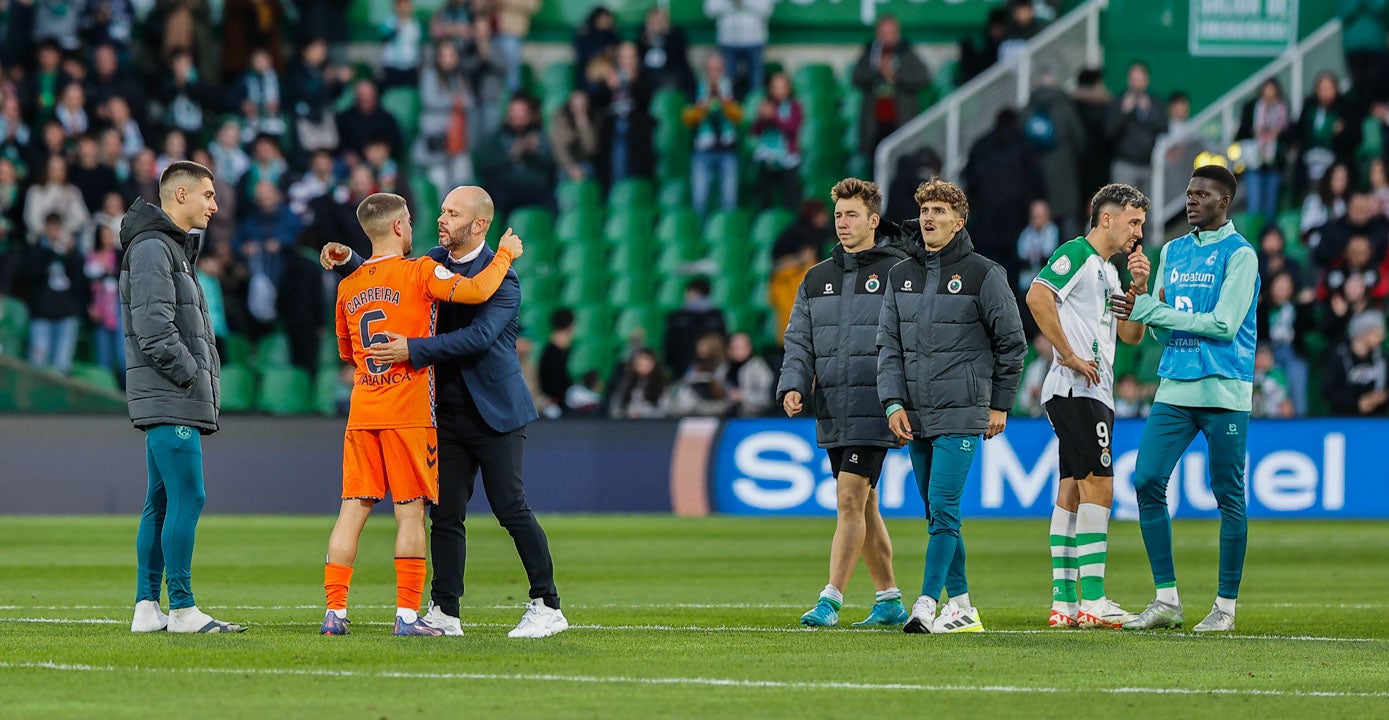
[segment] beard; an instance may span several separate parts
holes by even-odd
[[[440,245],[452,253],[465,246],[468,240],[466,231],[472,224],[465,224],[460,228],[451,229],[444,238],[440,239]]]

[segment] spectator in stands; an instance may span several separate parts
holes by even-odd
[[[474,177],[473,165],[469,152],[473,145],[472,121],[476,119],[477,109],[466,78],[457,46],[447,41],[435,45],[431,62],[425,64],[420,79],[421,110],[419,120],[419,132],[412,153],[415,168],[422,169],[442,198],[455,187],[471,183]],[[420,213],[433,212],[432,208],[420,208]]]
[[[657,418],[665,416],[662,401],[667,388],[667,378],[653,350],[642,347],[631,355],[621,379],[610,396],[610,413],[612,417],[633,419],[644,418]]]
[[[278,286],[277,299],[277,314],[285,329],[288,339],[291,365],[304,371],[312,378],[316,377],[319,365],[320,345],[329,310],[324,291],[324,271],[318,263],[319,248],[324,243],[311,229],[300,232],[292,245],[286,247],[283,253],[283,272]]]
[[[222,16],[220,40],[222,48],[221,63],[221,77],[224,82],[233,79],[249,67],[251,56],[255,49],[263,48],[269,52],[272,64],[278,70],[284,66],[284,56],[282,50],[282,28],[285,23],[285,8],[282,0],[225,0]]]
[[[1382,214],[1389,220],[1389,170],[1386,170],[1386,165],[1383,157],[1376,157],[1371,161],[1367,172],[1369,184],[1368,193],[1377,203]]]
[[[506,120],[502,128],[479,149],[476,160],[481,174],[493,199],[498,217],[506,217],[516,208],[534,206],[554,209],[555,166],[553,154],[540,123],[535,100],[527,95],[517,95],[508,102]]]
[[[1030,204],[1028,223],[1017,239],[1018,274],[1016,287],[1019,292],[1025,294],[1031,286],[1033,280],[1046,264],[1060,243],[1060,233],[1056,224],[1052,220],[1050,207],[1045,200],[1037,199]]]
[[[768,300],[774,315],[778,343],[782,345],[797,291],[807,271],[824,257],[826,244],[834,237],[830,224],[830,214],[824,202],[818,199],[803,201],[797,219],[780,234],[771,248],[772,270],[768,282]]]
[[[1191,115],[1191,103],[1188,94],[1182,90],[1173,90],[1168,96],[1166,101],[1167,119],[1167,125],[1163,134],[1179,134],[1185,129]]]
[[[116,96],[107,101],[107,112],[111,127],[120,133],[122,156],[128,161],[132,159],[142,150],[146,147],[143,133],[138,121],[132,117],[130,107],[123,97]]]
[[[901,155],[896,162],[896,169],[887,193],[884,219],[890,216],[906,221],[917,217],[919,211],[914,199],[915,191],[921,184],[941,175],[943,171],[943,161],[936,149],[928,145],[924,145],[919,148]],[[892,221],[886,219],[880,228]]]
[[[955,83],[959,87],[991,67],[998,59],[1000,47],[1007,35],[1009,19],[1008,13],[1004,8],[996,7],[988,12],[983,37],[977,40],[967,38],[960,42],[960,61],[956,71]]]
[[[223,366],[229,362],[226,351],[226,339],[230,334],[227,320],[222,279],[224,272],[224,255],[215,252],[205,251],[200,253],[196,267],[196,277],[206,300],[207,308],[219,355]]]
[[[655,90],[671,88],[677,90],[688,99],[693,98],[696,86],[695,77],[688,57],[688,41],[681,27],[672,26],[668,9],[659,5],[650,9],[646,14],[643,27],[637,41],[637,49],[645,72],[651,76]]]
[[[776,378],[764,359],[754,354],[751,337],[746,332],[738,332],[729,337],[726,367],[722,380],[727,392],[731,415],[742,417],[756,417],[765,415],[774,403],[774,391]]]
[[[577,181],[594,177],[595,165],[599,151],[599,134],[593,120],[587,93],[580,89],[573,89],[565,104],[556,110],[550,121],[549,134],[561,180],[567,179]]]
[[[313,227],[316,235],[321,238],[331,238],[348,246],[364,258],[371,255],[371,244],[357,220],[355,211],[358,204],[369,195],[376,191],[374,174],[369,167],[359,164],[350,170],[346,184],[311,201],[309,205],[313,218]]]
[[[371,169],[376,179],[377,192],[387,192],[402,196],[410,209],[415,207],[413,195],[408,183],[408,179],[401,173],[399,165],[391,156],[389,145],[384,138],[376,138],[369,141],[364,149],[363,163]]]
[[[13,280],[19,269],[17,265],[21,258],[19,253],[26,244],[26,228],[23,216],[24,207],[17,169],[13,160],[0,156],[0,298],[9,295]]]
[[[1128,68],[1126,93],[1111,104],[1106,123],[1106,134],[1113,143],[1114,160],[1111,169],[1111,181],[1130,184],[1146,192],[1151,190],[1151,156],[1158,137],[1166,130],[1168,118],[1162,103],[1149,92],[1149,70],[1143,62],[1134,62]]]
[[[716,39],[727,72],[733,83],[734,98],[743,98],[752,87],[761,87],[764,82],[763,66],[765,49],[768,41],[768,24],[774,8],[774,0],[704,0],[704,11],[706,16],[714,20],[716,24]]]
[[[260,135],[252,143],[253,162],[242,178],[243,196],[248,197],[254,194],[255,187],[264,181],[277,186],[283,185],[288,169],[288,164],[284,157],[278,140],[268,135]]]
[[[1067,238],[1083,234],[1084,204],[1082,193],[1093,192],[1096,188],[1083,189],[1079,183],[1080,167],[1086,152],[1086,129],[1073,99],[1059,87],[1059,79],[1053,70],[1045,69],[1039,76],[1039,87],[1033,92],[1024,121],[1024,132],[1033,145],[1039,160],[1046,197],[1057,226]]]
[[[163,108],[160,119],[166,127],[197,135],[203,131],[205,112],[217,110],[216,90],[201,80],[190,53],[184,51],[175,53],[170,64],[171,72],[160,96]],[[113,111],[113,121],[117,120]]]
[[[87,306],[88,288],[83,270],[83,256],[77,248],[75,236],[66,228],[63,217],[55,212],[46,215],[35,245],[29,252],[30,320],[29,364],[67,374],[71,372],[76,346],[80,317]]]
[[[1303,243],[1310,248],[1319,244],[1321,230],[1328,224],[1344,217],[1347,213],[1351,187],[1349,168],[1345,163],[1337,162],[1328,169],[1317,183],[1314,191],[1308,194],[1302,203],[1300,225]]]
[[[380,58],[381,74],[381,86],[382,91],[395,87],[412,87],[418,84],[424,30],[415,15],[412,0],[394,0],[394,14],[385,20],[381,28],[382,41]]]
[[[84,273],[89,286],[88,296],[91,300],[87,311],[94,325],[93,339],[96,346],[96,364],[110,370],[123,384],[125,367],[124,336],[120,319],[120,299],[117,284],[120,268],[118,249],[118,229],[108,225],[99,225],[96,229],[95,249],[85,257]]]
[[[615,17],[607,7],[600,5],[592,9],[574,39],[574,48],[576,85],[580,86],[585,83],[591,62],[600,57],[606,55],[622,41],[615,29]]]
[[[538,370],[534,355],[534,343],[527,335],[522,334],[517,336],[516,345],[517,357],[521,367],[522,374],[533,403],[540,407],[543,396],[540,390]]]
[[[1014,110],[1005,108],[997,114],[994,128],[971,147],[963,176],[964,186],[971,202],[971,236],[979,253],[997,262],[1007,270],[1010,278],[1017,278],[1017,240],[1028,222],[1029,205],[1041,195],[1042,186],[1039,166],[1030,143],[1019,127],[1017,114]]]
[[[680,308],[670,313],[667,318],[664,340],[664,352],[667,365],[676,376],[684,375],[695,355],[696,344],[700,338],[710,334],[716,334],[721,338],[726,335],[726,324],[722,313],[710,300],[711,284],[706,278],[696,277],[687,284],[684,301]]]
[[[529,34],[531,18],[540,8],[541,0],[495,0],[496,28],[494,44],[500,50],[505,62],[507,92],[513,94],[521,89],[522,81],[522,41]]]
[[[1378,305],[1389,295],[1389,276],[1384,273],[1381,262],[1375,260],[1373,248],[1370,238],[1362,233],[1353,233],[1344,246],[1343,254],[1324,273],[1318,295],[1321,299],[1326,299],[1339,292],[1349,277],[1353,275],[1359,277],[1363,282],[1370,300]]]
[[[998,49],[998,60],[1005,62],[1022,50],[1028,42],[1044,28],[1045,24],[1037,19],[1032,0],[1012,0],[1009,4],[1009,15],[1004,38]]]
[[[1249,212],[1258,213],[1265,221],[1272,221],[1276,218],[1283,174],[1286,168],[1285,156],[1291,125],[1291,111],[1277,77],[1270,77],[1261,84],[1258,96],[1244,105],[1237,139],[1244,140],[1242,158],[1247,169],[1243,177]]]
[[[492,41],[491,24],[484,18],[477,18],[474,23],[471,39],[464,43],[460,61],[474,94],[477,120],[477,127],[472,136],[477,139],[488,138],[496,133],[502,122],[501,111],[506,79],[506,59],[501,48]]]
[[[1037,354],[1025,365],[1012,413],[1028,417],[1045,417],[1045,410],[1040,400],[1044,382],[1053,361],[1053,347],[1049,340],[1042,333],[1035,333],[1032,342]]]
[[[354,88],[354,104],[338,114],[335,121],[341,143],[341,149],[361,156],[368,141],[373,138],[385,138],[390,146],[392,155],[397,156],[400,150],[401,136],[399,121],[380,106],[376,84],[366,79],[357,82]]]
[[[333,110],[333,105],[352,76],[352,70],[344,66],[329,66],[327,61],[328,53],[327,43],[321,38],[312,38],[301,48],[300,55],[289,75],[289,96],[293,109],[297,149],[306,153],[321,150],[335,150],[339,143],[339,135]]]
[[[79,190],[86,208],[91,212],[101,209],[103,201],[109,193],[118,192],[121,187],[113,168],[101,164],[98,144],[94,136],[87,134],[78,137],[76,145],[76,163],[70,168],[69,177],[72,185]]]
[[[1322,307],[1320,333],[1329,344],[1346,339],[1346,332],[1350,319],[1360,313],[1379,308],[1370,297],[1364,278],[1359,274],[1352,273],[1346,276],[1338,291],[1330,291]]]
[[[21,105],[24,109],[26,118],[35,124],[41,124],[52,117],[56,106],[60,89],[68,80],[61,70],[62,54],[58,45],[51,40],[43,40],[38,44],[37,65],[20,88]]]
[[[881,14],[877,20],[874,40],[866,46],[854,68],[852,80],[862,93],[860,116],[860,150],[871,162],[878,143],[918,113],[917,94],[931,83],[930,72],[909,44],[902,38],[899,20],[889,14]]]
[[[206,148],[218,167],[219,177],[223,178],[233,186],[237,185],[251,166],[251,157],[242,149],[240,125],[237,120],[229,118],[222,123],[218,130],[214,142]]]
[[[28,164],[32,167],[37,168],[43,166],[49,157],[66,157],[68,149],[66,137],[59,122],[51,118],[42,125],[38,141],[30,149]]]
[[[1336,415],[1362,416],[1383,415],[1389,407],[1389,369],[1382,351],[1385,335],[1385,316],[1377,310],[1358,313],[1350,322],[1349,339],[1342,342],[1334,349],[1326,365],[1323,389],[1332,413]]]
[[[99,157],[101,164],[113,168],[118,181],[124,186],[130,180],[130,164],[123,153],[122,141],[120,132],[114,128],[108,127],[99,134]]]
[[[114,190],[105,195],[97,210],[92,216],[92,225],[96,232],[103,226],[112,230],[115,237],[119,238],[119,233],[122,217],[126,207],[123,196],[118,191]]]
[[[85,96],[81,84],[74,82],[70,82],[64,86],[55,110],[55,117],[60,123],[66,136],[71,137],[86,133],[90,126],[89,118],[85,109],[86,103]]]
[[[252,52],[250,66],[241,78],[238,90],[242,117],[245,123],[243,130],[243,141],[249,141],[260,134],[266,134],[277,138],[286,132],[286,123],[281,113],[282,105],[282,86],[279,75],[272,64],[269,52],[261,47]]]
[[[1368,106],[1370,101],[1389,98],[1389,49],[1386,45],[1389,29],[1386,25],[1386,3],[1381,0],[1344,0],[1337,4],[1339,16],[1342,22],[1341,41],[1353,89],[1357,97]]]
[[[171,130],[164,136],[163,150],[156,158],[154,175],[161,176],[166,168],[174,162],[188,160],[188,144],[186,136],[179,130]]]
[[[688,369],[671,388],[667,400],[667,412],[673,416],[724,416],[733,408],[725,378],[727,371],[727,363],[724,336],[721,332],[712,332],[699,337],[695,344],[693,356]]]
[[[1351,162],[1360,140],[1360,125],[1355,121],[1347,100],[1341,96],[1336,77],[1330,71],[1317,74],[1312,93],[1303,104],[1294,132],[1294,141],[1299,151],[1298,191],[1302,190],[1320,181],[1321,177],[1336,161]]]
[[[233,242],[233,249],[251,265],[253,274],[262,273],[277,286],[283,274],[284,256],[293,250],[302,225],[283,200],[280,190],[271,182],[263,181],[254,186],[254,205],[244,219],[240,221]]]
[[[473,13],[470,0],[449,0],[439,7],[431,18],[429,32],[431,41],[436,45],[443,42],[451,42],[461,51],[463,43],[471,38]]]
[[[654,121],[650,113],[650,107],[655,88],[652,75],[642,66],[635,44],[625,42],[618,46],[615,64],[603,65],[606,69],[603,82],[597,86],[593,98],[601,117],[599,142],[594,169],[605,188],[628,177],[649,178],[655,171],[653,145]]]
[[[1263,418],[1290,418],[1298,415],[1291,398],[1287,380],[1282,371],[1275,363],[1273,353],[1267,344],[1259,343],[1256,349],[1254,368],[1252,404],[1251,416]]]
[[[149,148],[142,148],[130,161],[131,173],[128,183],[128,195],[144,198],[158,198],[158,177],[155,173],[156,156],[153,150]]]
[[[90,216],[80,190],[69,182],[67,161],[58,155],[48,157],[41,180],[30,186],[25,196],[24,207],[25,222],[31,236],[36,238],[49,232],[48,223],[50,215],[56,215],[66,238],[75,239],[83,232],[90,218]]]
[[[1309,297],[1297,297],[1293,275],[1285,270],[1269,275],[1258,305],[1258,337],[1266,342],[1273,362],[1286,378],[1290,399],[1298,416],[1307,415],[1307,386],[1309,367],[1305,336],[1315,330],[1315,311]]]
[[[1373,196],[1362,193],[1353,193],[1348,201],[1346,215],[1325,225],[1320,233],[1313,235],[1309,244],[1313,261],[1321,268],[1333,266],[1346,251],[1348,243],[1353,236],[1364,235],[1369,243],[1372,262],[1378,264],[1385,256],[1386,247],[1389,247],[1389,225]]]
[[[317,198],[334,191],[338,183],[333,156],[329,150],[315,150],[310,157],[309,168],[307,172],[289,186],[287,194],[290,209],[294,214],[302,219],[311,214],[310,203]]]
[[[102,44],[95,47],[93,54],[93,67],[85,82],[85,93],[89,111],[99,120],[109,120],[105,113],[108,101],[113,97],[121,97],[132,107],[135,114],[142,116],[147,112],[145,86],[138,75],[122,68],[116,49],[112,44]]]
[[[550,333],[539,359],[539,375],[540,389],[543,396],[544,407],[540,408],[542,415],[554,419],[566,411],[565,396],[573,381],[568,369],[570,353],[575,333],[575,317],[573,311],[567,308],[559,308],[553,312],[550,318]]]
[[[35,7],[33,33],[35,40],[51,42],[67,51],[76,51],[81,43],[78,34],[79,21],[78,8],[63,2],[36,2]]]
[[[593,417],[602,415],[603,393],[601,374],[596,370],[590,369],[582,373],[579,381],[571,385],[566,392],[564,401],[570,415],[581,417]]]
[[[1079,72],[1075,89],[1072,93],[1084,130],[1086,141],[1085,151],[1079,161],[1078,174],[1082,199],[1109,182],[1113,153],[1112,146],[1105,129],[1110,108],[1113,103],[1112,95],[1104,84],[1102,70],[1087,67]]]
[[[204,58],[202,65],[211,70],[209,58],[215,51],[213,40],[214,27],[211,6],[207,0],[157,0],[155,9],[147,19],[148,24],[160,29],[159,61],[169,64],[178,53],[186,53]],[[223,28],[223,32],[228,35],[236,28]]]
[[[204,149],[195,149],[190,155],[191,160],[209,168],[214,174],[213,185],[219,209],[214,215],[203,232],[204,248],[208,248],[215,244],[225,245],[230,253],[230,245],[236,231],[237,213],[240,202],[235,186],[217,174],[217,166],[210,153]],[[116,209],[123,213],[126,205],[118,205]],[[119,216],[117,216],[117,227],[119,227]]]
[[[1144,395],[1144,391],[1134,375],[1126,373],[1117,379],[1114,390],[1115,410],[1115,418],[1142,418],[1147,416],[1150,408],[1150,402]]]
[[[693,145],[691,189],[693,207],[698,214],[705,215],[709,210],[709,191],[716,174],[721,188],[721,208],[729,212],[738,207],[738,129],[743,117],[743,109],[734,97],[731,79],[726,76],[723,56],[710,53],[705,62],[705,74],[701,80],[695,104],[684,109],[682,117],[685,124],[693,128]]]
[[[132,31],[136,21],[136,14],[131,0],[97,0],[84,3],[79,19],[79,26],[84,46],[92,47],[104,45],[113,46],[117,45],[124,49],[129,47],[132,37]]]
[[[1266,225],[1259,235],[1258,249],[1259,265],[1259,276],[1270,280],[1278,273],[1287,272],[1293,281],[1295,289],[1301,289],[1305,281],[1304,270],[1298,262],[1288,257],[1286,253],[1286,239],[1281,228],[1277,225],[1271,223]]]
[[[755,141],[752,157],[756,170],[761,207],[793,207],[801,195],[798,171],[801,161],[799,142],[799,132],[805,117],[800,101],[794,97],[790,77],[784,72],[777,72],[768,80],[767,94],[758,107],[751,131]]]
[[[22,163],[22,158],[31,141],[31,135],[29,127],[22,117],[19,98],[12,94],[0,96],[0,154],[14,161]]]

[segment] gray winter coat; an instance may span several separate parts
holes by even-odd
[[[878,327],[878,395],[884,410],[895,403],[905,408],[915,437],[920,439],[949,434],[981,434],[987,429],[989,409],[1008,410],[1012,408],[1027,347],[1016,301],[1003,267],[975,252],[968,232],[963,230],[937,253],[914,245],[912,256],[892,267]]]
[[[908,254],[903,248],[888,242],[858,253],[847,253],[837,244],[832,257],[809,269],[796,296],[785,336],[785,358],[777,393],[778,405],[788,392],[796,391],[813,404],[817,421],[817,443],[822,447],[874,446],[891,447],[898,445],[888,426],[876,393],[877,358],[876,335],[889,269]]]
[[[122,220],[120,238],[125,255],[118,281],[125,334],[128,406],[132,422],[139,430],[166,424],[188,425],[207,435],[218,430],[220,365],[206,301],[194,272],[201,238],[181,231],[162,209],[137,198]]]

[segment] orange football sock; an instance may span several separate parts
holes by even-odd
[[[347,606],[347,599],[353,571],[353,567],[330,563],[325,563],[324,585],[327,604],[327,608],[333,610],[345,610]]]
[[[397,582],[397,608],[419,609],[426,574],[425,559],[416,557],[395,557],[395,563]]]

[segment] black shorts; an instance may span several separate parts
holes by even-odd
[[[888,448],[869,446],[848,446],[827,449],[833,475],[837,478],[842,471],[867,477],[871,488],[876,488]]]
[[[1082,479],[1088,476],[1113,477],[1113,456],[1112,443],[1114,420],[1114,411],[1100,401],[1085,397],[1054,397],[1045,403],[1045,410],[1058,438],[1060,478]]]

